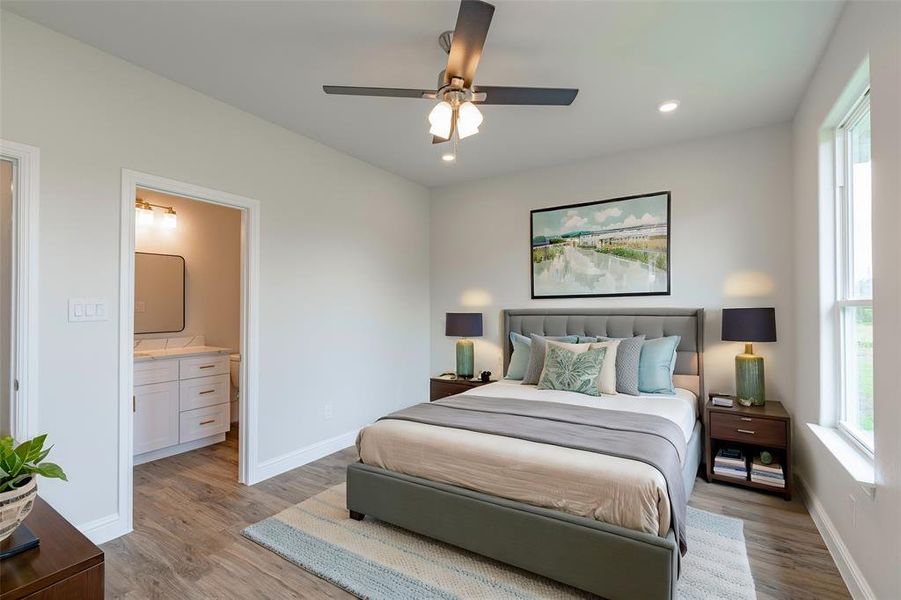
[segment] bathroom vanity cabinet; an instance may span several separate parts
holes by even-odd
[[[217,353],[176,357],[136,359],[134,365],[133,411],[134,415],[134,464],[139,464],[223,441],[230,428],[230,369],[228,353]]]

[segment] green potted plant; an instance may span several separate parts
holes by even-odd
[[[37,493],[37,476],[67,480],[65,473],[56,463],[44,462],[52,447],[43,448],[47,435],[45,434],[17,444],[11,436],[0,437],[0,542],[12,534],[30,512]]]

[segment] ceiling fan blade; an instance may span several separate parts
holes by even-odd
[[[449,139],[443,139],[439,137],[435,136],[432,136],[432,144],[434,145],[448,142],[451,140]]]
[[[367,96],[409,98],[429,98],[434,99],[436,92],[433,90],[415,89],[370,87],[340,86],[324,85],[323,90],[326,94],[341,95]]]
[[[521,87],[487,86],[478,85],[474,87],[473,92],[487,94],[484,100],[473,99],[477,104],[520,105],[553,105],[566,106],[571,105],[578,93],[579,89],[559,88],[541,88]]]
[[[453,36],[444,78],[447,85],[453,77],[463,78],[465,87],[471,86],[481,55],[495,7],[479,0],[462,0]]]

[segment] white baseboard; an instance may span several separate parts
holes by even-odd
[[[80,525],[77,528],[95,544],[99,545],[128,533],[132,531],[118,513],[114,513]]]
[[[797,479],[803,500],[833,559],[852,597],[856,600],[875,600],[876,597],[840,536],[822,504],[812,492],[805,479],[797,474]]]
[[[257,465],[252,471],[250,485],[255,484],[275,476],[317,460],[354,444],[359,430],[355,430],[312,444],[308,446],[265,461]]]
[[[147,452],[133,457],[133,465],[137,466],[145,463],[190,451],[225,441],[226,435],[223,433],[212,436]]]

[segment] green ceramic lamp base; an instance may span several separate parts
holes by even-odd
[[[764,361],[763,357],[753,354],[753,346],[749,342],[745,347],[745,353],[737,355],[735,359],[736,389],[736,396],[740,404],[746,406],[762,406],[766,403],[764,372]]]
[[[472,378],[474,375],[474,346],[472,341],[468,339],[460,339],[456,344],[456,374],[458,378]]]

